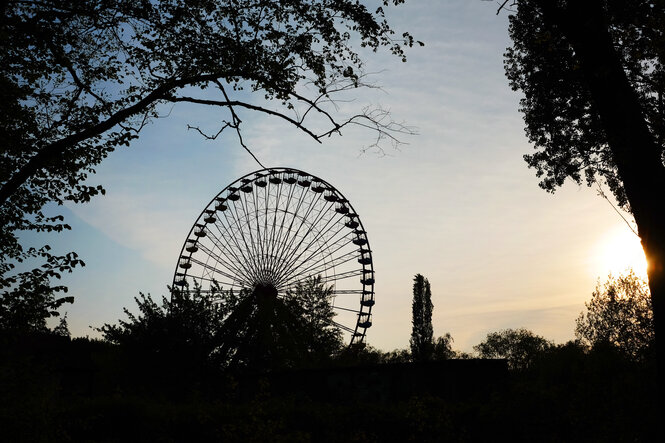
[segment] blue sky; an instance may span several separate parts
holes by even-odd
[[[591,189],[570,183],[553,195],[539,189],[534,172],[528,169],[521,156],[532,150],[524,135],[522,117],[518,112],[519,94],[511,91],[503,72],[503,51],[509,45],[506,14],[495,16],[495,4],[478,0],[412,1],[393,10],[390,19],[397,30],[408,30],[427,46],[410,50],[406,64],[384,53],[366,54],[367,70],[383,89],[354,91],[354,101],[340,103],[340,113],[356,112],[368,103],[390,109],[395,119],[417,127],[419,135],[402,138],[408,144],[395,151],[388,147],[384,156],[360,151],[372,141],[373,133],[354,128],[320,145],[283,121],[242,111],[244,140],[265,165],[300,168],[333,183],[352,203],[364,223],[373,251],[377,282],[373,326],[368,332],[368,343],[385,350],[408,346],[411,324],[411,289],[413,274],[420,273],[429,278],[433,293],[435,335],[451,332],[457,349],[469,350],[489,332],[511,327],[525,327],[560,343],[573,337],[574,321],[593,291],[597,279],[639,261],[639,242],[608,204]],[[77,302],[66,310],[73,335],[96,335],[89,327],[123,318],[122,307],[136,308],[132,298],[140,291],[159,296],[166,294],[183,241],[200,211],[214,195],[237,178],[259,168],[229,133],[211,142],[186,129],[188,122],[215,129],[223,115],[218,110],[191,106],[175,106],[168,117],[151,123],[131,146],[115,152],[101,164],[91,183],[103,183],[108,193],[88,204],[67,206],[63,211],[74,230],[48,241],[63,251],[76,250],[88,265],[65,278]]]

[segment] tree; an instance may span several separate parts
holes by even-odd
[[[241,111],[262,113],[280,119],[304,131],[317,142],[353,124],[374,128],[379,142],[406,128],[393,122],[382,109],[366,109],[348,117],[336,114],[334,100],[337,94],[363,85],[363,62],[351,42],[375,51],[383,47],[404,60],[404,49],[415,42],[407,32],[398,37],[386,22],[382,6],[373,11],[356,0],[223,1],[215,0],[48,0],[42,1],[12,0],[3,3],[0,24],[0,86],[4,94],[0,104],[0,135],[3,142],[0,163],[0,289],[9,288],[2,297],[11,297],[11,285],[20,285],[28,275],[11,273],[18,261],[41,257],[40,249],[24,249],[17,234],[21,231],[59,231],[69,228],[60,216],[47,216],[43,207],[61,205],[66,201],[87,202],[104,188],[87,184],[87,178],[107,155],[119,146],[128,145],[147,123],[168,111],[165,106],[184,102],[217,108],[226,113],[213,135],[193,125],[203,136],[214,139],[226,130],[236,131],[239,143],[247,149],[241,137]],[[384,0],[383,6],[401,4],[404,0]]]
[[[197,362],[223,368],[261,370],[314,365],[327,361],[342,348],[341,333],[333,323],[334,313],[331,303],[332,288],[326,287],[318,276],[303,282],[279,298],[276,291],[263,287],[237,292],[215,288],[209,293],[203,293],[196,287],[191,295],[174,291],[171,300],[163,297],[161,307],[148,294],[135,298],[140,312],[138,316],[125,309],[128,320],[122,320],[116,325],[105,324],[99,330],[107,341],[155,358],[173,361]]]
[[[654,341],[653,314],[649,290],[647,283],[638,277],[631,269],[628,273],[614,277],[610,274],[606,282],[602,285],[598,283],[590,301],[585,303],[586,311],[581,312],[576,321],[575,335],[583,343],[589,346],[611,345],[617,348],[625,355],[632,359],[637,360],[644,358],[653,347]]]
[[[433,305],[431,301],[431,291],[429,281],[420,274],[416,274],[414,278],[412,310],[412,331],[410,343],[412,359],[415,361],[426,361],[431,359],[434,349],[432,319],[432,315]]]
[[[620,206],[634,217],[648,263],[648,276],[654,315],[659,359],[665,368],[665,205],[661,204],[665,187],[665,0],[536,0],[511,2],[518,9],[510,18],[510,35],[514,45],[506,52],[506,71],[512,87],[525,93],[521,105],[528,137],[538,151],[524,157],[542,180],[540,186],[552,192],[568,178],[591,185],[600,182],[609,187]]]
[[[452,344],[454,340],[449,332],[443,336],[439,337],[434,341],[433,347],[432,360],[444,360],[453,359],[459,356],[460,354],[452,349]]]
[[[484,341],[474,347],[474,350],[483,358],[505,358],[508,362],[509,367],[516,370],[524,370],[530,367],[536,358],[552,347],[554,344],[543,337],[539,336],[524,328],[518,329],[508,329],[498,332],[489,333]]]
[[[221,303],[226,309],[225,317],[217,335],[218,346],[215,350],[216,357],[225,366],[235,368],[247,368],[259,371],[317,365],[327,361],[342,349],[341,331],[334,324],[335,313],[332,308],[333,287],[326,287],[319,275],[298,284],[291,290],[280,296],[273,286],[258,286],[250,290],[246,290],[232,300],[228,300],[225,292],[221,293]]]
[[[340,351],[343,346],[341,330],[336,326],[334,321],[335,313],[332,307],[333,286],[326,287],[322,280],[321,276],[315,276],[297,284],[293,290],[286,291],[285,302],[289,311],[298,320],[298,324],[293,328],[292,333],[297,333],[301,335],[305,344],[309,360],[317,362],[325,361]]]
[[[53,256],[48,253],[48,246],[37,253],[46,258],[46,262],[40,267],[28,272],[23,272],[14,280],[8,283],[0,284],[0,289],[8,286],[11,290],[11,296],[6,292],[0,296],[0,331],[7,334],[19,335],[48,332],[47,319],[60,316],[58,310],[64,303],[73,303],[73,297],[69,296],[57,297],[58,292],[67,292],[67,288],[61,285],[53,287],[50,283],[50,278],[60,278],[61,273],[67,271],[71,272],[72,268],[82,263],[73,252],[61,257]],[[67,330],[66,321],[63,317],[61,323],[54,332],[61,335]]]
[[[215,294],[203,294],[197,290],[191,297],[174,290],[171,298],[162,297],[161,306],[150,296],[142,293],[134,298],[139,312],[137,316],[124,307],[127,320],[119,320],[118,324],[106,324],[97,329],[106,341],[121,346],[133,354],[155,366],[167,365],[171,370],[175,367],[202,367],[211,362],[211,356],[217,345],[215,337],[223,319],[223,311],[213,303]]]

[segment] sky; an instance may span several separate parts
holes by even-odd
[[[394,119],[417,128],[417,135],[403,136],[398,150],[386,145],[383,154],[363,151],[373,140],[373,132],[354,128],[319,144],[281,120],[242,111],[243,139],[265,166],[298,168],[329,181],[350,200],[364,224],[372,248],[376,279],[372,326],[367,332],[367,343],[382,350],[408,347],[411,329],[412,282],[417,272],[430,280],[434,307],[433,322],[435,336],[451,333],[455,349],[469,351],[490,332],[522,326],[559,344],[574,338],[574,323],[599,280],[632,266],[643,276],[645,266],[638,239],[611,206],[592,189],[569,182],[552,195],[538,188],[538,179],[521,157],[534,149],[527,141],[519,108],[520,93],[511,91],[503,71],[503,53],[509,45],[506,13],[497,16],[495,3],[476,0],[412,0],[399,7],[387,9],[390,23],[399,31],[407,30],[426,45],[407,50],[407,64],[385,52],[364,53],[367,71],[381,88],[354,91],[353,100],[339,103],[341,113],[355,112],[370,104],[390,110]],[[61,252],[76,251],[87,264],[63,279],[77,301],[65,309],[73,336],[99,336],[94,328],[124,318],[123,307],[136,311],[135,296],[142,292],[158,297],[166,295],[182,245],[197,216],[214,195],[238,178],[260,168],[229,133],[211,142],[186,127],[191,123],[213,130],[224,116],[214,109],[184,105],[163,110],[169,115],[145,127],[139,140],[111,154],[99,167],[91,183],[102,183],[108,193],[87,204],[59,207],[73,230],[45,240]]]

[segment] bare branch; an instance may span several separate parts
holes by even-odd
[[[240,125],[242,121],[238,116],[235,111],[233,107],[229,105],[228,107],[232,115],[233,121],[233,125],[230,125],[235,128],[238,139],[240,144],[252,157],[261,167],[265,169],[265,166],[260,162],[256,156],[249,148],[244,142],[240,129]],[[216,79],[215,82],[227,101],[230,101],[229,97],[219,79]]]
[[[290,123],[309,135],[318,142],[321,143],[320,137],[318,136],[300,122],[282,113],[259,106],[240,101],[230,100],[232,101],[224,101],[193,98],[195,97],[178,96],[180,97],[170,97],[165,100],[173,102],[185,102],[212,106],[227,107],[238,106],[263,113],[278,117]]]
[[[381,153],[384,150],[380,147],[381,141],[389,139],[394,148],[406,143],[397,138],[394,134],[414,135],[418,134],[416,128],[408,126],[403,123],[399,123],[392,120],[390,110],[386,110],[380,107],[364,107],[362,114],[357,114],[348,119],[337,127],[326,132],[320,135],[320,137],[329,136],[336,132],[340,132],[343,127],[350,125],[354,125],[370,129],[376,133],[376,138],[374,142],[362,150],[365,152],[371,148],[378,149]]]
[[[321,104],[326,103],[330,103],[338,110],[338,103],[343,102],[339,99],[334,100],[330,98],[331,95],[358,88],[381,89],[381,88],[371,83],[360,81],[373,74],[361,74],[356,81],[350,81],[345,83],[341,83],[335,79],[331,80],[325,88],[325,91],[312,100],[295,92],[291,92],[290,95],[299,101],[308,104],[309,108],[305,112],[300,119],[303,123],[307,115],[311,110],[315,110],[326,117],[329,122],[335,126],[339,126],[337,122],[328,112],[321,108]]]
[[[504,0],[503,3],[502,2],[497,10],[496,15],[499,15],[500,11],[504,9],[511,11],[506,5],[510,0]],[[516,5],[516,1],[513,1],[510,6],[512,6],[511,7]]]
[[[265,169],[266,167],[256,156],[249,148],[244,142],[243,138],[238,125],[235,125],[224,120],[224,125],[214,135],[210,135],[201,130],[199,127],[189,125],[186,127],[190,130],[194,130],[208,140],[216,140],[221,133],[227,128],[230,127],[236,129],[237,136],[240,144],[261,167]]]
[[[242,121],[237,115],[235,111],[231,105],[228,106],[228,107],[231,113],[233,120],[233,124],[235,125],[236,129]],[[230,101],[228,94],[227,94],[225,89],[221,82],[217,78],[214,82],[218,87],[224,96],[226,101]]]
[[[228,127],[233,126],[228,122],[224,121],[224,125],[220,128],[218,132],[213,135],[210,135],[204,132],[197,126],[192,126],[188,124],[187,127],[188,130],[194,130],[197,132],[206,139],[209,140],[216,140],[221,133]]]
[[[238,127],[237,130],[237,134],[239,141],[241,145],[253,158],[261,167],[265,169],[266,167],[262,164],[251,150],[245,144],[240,131]]]
[[[629,228],[638,238],[640,237],[638,233],[635,229],[619,210],[616,207],[610,200],[604,192],[599,182],[594,180],[597,187],[597,191],[598,195],[605,199],[610,205],[613,209],[623,220]]]

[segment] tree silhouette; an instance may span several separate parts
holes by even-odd
[[[665,206],[661,203],[665,182],[664,148],[665,138],[665,57],[663,33],[665,28],[665,2],[648,0],[615,1],[597,0],[575,1],[536,0],[510,2],[518,9],[510,19],[510,35],[514,44],[506,53],[507,75],[513,88],[524,93],[521,105],[528,137],[539,151],[524,158],[542,180],[540,186],[552,192],[568,178],[591,185],[601,181],[608,186],[621,206],[633,215],[649,265],[648,274],[657,336],[665,336]],[[665,340],[657,340],[659,358],[665,368]]]
[[[454,340],[450,333],[447,333],[443,336],[437,337],[434,341],[433,348],[432,359],[437,360],[445,360],[452,359],[460,356],[460,354],[452,349],[452,344]]]
[[[508,329],[498,332],[489,333],[484,341],[474,347],[474,350],[483,358],[506,358],[511,369],[522,370],[529,368],[536,357],[552,347],[553,343],[540,336],[524,328],[518,329]]]
[[[123,309],[128,320],[121,320],[116,324],[106,324],[97,329],[106,341],[120,346],[149,367],[164,367],[176,372],[183,368],[199,370],[210,364],[214,364],[210,357],[217,346],[215,337],[223,319],[223,312],[214,302],[215,294],[206,294],[196,291],[189,297],[174,290],[171,298],[161,297],[161,304],[156,303],[151,296],[142,293],[134,298],[138,309],[138,314],[134,314],[127,308]]]
[[[331,301],[332,287],[326,287],[319,276],[304,281],[281,297],[272,286],[259,286],[245,291],[235,299],[235,305],[222,301],[229,313],[224,320],[217,336],[218,346],[215,350],[215,355],[225,367],[261,370],[317,365],[327,361],[342,348],[341,333],[333,322],[334,314]]]
[[[410,343],[412,359],[415,361],[424,361],[431,360],[434,349],[433,335],[432,316],[433,305],[431,301],[431,290],[429,281],[420,274],[416,274],[414,278],[412,310],[412,331]]]
[[[598,283],[590,301],[585,303],[586,308],[577,319],[575,333],[577,338],[587,345],[594,346],[610,345],[616,347],[629,358],[637,360],[644,358],[652,348],[654,344],[653,314],[648,286],[646,282],[636,276],[631,269],[628,273],[614,277],[610,274],[606,282],[602,285]]]
[[[73,252],[61,257],[50,255],[47,247],[35,253],[47,259],[41,267],[15,275],[8,279],[0,280],[0,289],[5,289],[0,295],[0,331],[12,334],[19,334],[48,332],[47,319],[51,317],[58,317],[60,314],[58,310],[64,303],[73,303],[73,297],[69,296],[58,297],[57,294],[61,292],[67,292],[67,288],[63,286],[53,286],[49,283],[51,278],[60,278],[62,272],[70,272],[74,267],[83,263]],[[61,325],[57,333],[61,333],[67,329],[65,325]]]
[[[191,128],[212,140],[225,130],[236,131],[239,144],[245,147],[241,134],[241,111],[261,112],[298,128],[318,142],[352,124],[374,129],[377,143],[391,139],[406,127],[394,123],[382,109],[365,109],[347,117],[338,113],[334,101],[337,94],[363,86],[363,62],[353,44],[375,50],[384,47],[399,58],[405,58],[404,49],[415,43],[408,32],[397,38],[385,19],[383,8],[371,9],[356,0],[299,0],[286,2],[242,0],[231,2],[215,0],[161,0],[153,1],[87,0],[56,2],[6,1],[0,26],[0,84],[4,95],[0,103],[0,134],[3,144],[0,161],[0,289],[21,278],[10,274],[14,262],[40,257],[39,250],[22,248],[18,231],[58,231],[69,228],[60,216],[47,217],[42,210],[46,204],[88,201],[104,188],[87,184],[87,178],[110,152],[133,141],[148,122],[166,114],[168,106],[184,102],[214,108],[222,112],[217,132],[208,135],[194,124]],[[384,7],[404,0],[385,1]]]
[[[196,362],[224,368],[260,371],[275,369],[316,365],[327,361],[342,348],[341,333],[333,324],[334,313],[331,303],[332,288],[325,287],[318,276],[301,283],[281,297],[273,287],[261,286],[236,292],[215,288],[209,293],[202,293],[198,287],[190,295],[174,290],[171,300],[163,297],[161,306],[148,295],[141,294],[135,298],[139,311],[138,316],[124,308],[128,320],[120,320],[117,325],[106,324],[99,328],[106,340],[162,360]]]

